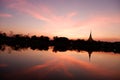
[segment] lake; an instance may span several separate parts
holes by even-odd
[[[106,52],[101,52],[89,51],[91,52],[83,51],[70,50],[62,51],[55,51],[54,52],[53,47],[49,47],[49,49],[47,50],[42,50],[36,49],[34,50],[30,48],[22,49],[15,50],[10,47],[6,46],[5,48],[0,50],[0,80],[120,80],[120,53]]]

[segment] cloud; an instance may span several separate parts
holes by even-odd
[[[5,0],[7,8],[13,11],[15,11],[15,13],[19,13],[23,15],[26,15],[30,17],[34,17],[32,18],[35,19],[45,22],[45,23],[42,24],[42,28],[41,32],[42,34],[46,34],[48,32],[49,35],[60,35],[66,33],[71,33],[72,35],[71,31],[73,31],[73,27],[76,23],[76,21],[74,20],[77,15],[77,12],[75,11],[70,11],[66,13],[62,12],[65,14],[64,15],[58,14],[60,13],[56,14],[56,11],[59,11],[52,8],[54,7],[51,7],[43,3],[38,3],[40,4],[33,3],[27,0]],[[64,28],[64,32],[63,30]],[[60,33],[61,32],[63,33]]]
[[[72,23],[72,17],[76,16],[77,14],[77,13],[72,11],[72,12],[67,13],[69,14],[65,14],[65,16],[59,16],[57,15],[56,17],[56,15],[50,6],[43,4],[40,3],[39,5],[35,4],[37,5],[31,3],[29,0],[29,2],[26,0],[18,0],[16,1],[15,1],[11,3],[9,1],[8,7],[11,9],[13,9],[21,13],[25,13],[23,14],[28,15],[34,17],[36,19],[37,19],[47,22],[49,24],[50,23],[51,24],[55,23],[60,24],[64,24],[65,22],[68,23],[68,22]]]
[[[77,15],[77,12],[72,12],[68,14],[67,17],[70,18],[71,18]]]
[[[51,79],[52,77],[56,77],[57,75],[57,79],[59,76],[61,80],[63,78],[64,80],[64,76],[68,79],[76,78],[80,78],[79,74],[80,75],[84,73],[81,72],[84,71],[86,75],[84,76],[83,74],[83,77],[88,77],[90,76],[99,77],[97,76],[102,77],[110,77],[110,78],[115,75],[118,74],[113,71],[109,70],[105,68],[100,67],[96,65],[94,65],[90,63],[86,62],[71,56],[67,55],[63,55],[60,53],[61,54],[57,53],[59,54],[54,55],[54,57],[58,56],[56,57],[58,58],[54,58],[48,61],[46,59],[45,63],[36,65],[26,68],[16,71],[13,71],[9,73],[7,73],[8,76],[7,77],[8,79],[15,78],[14,76],[16,76],[17,80],[18,79],[22,77],[26,78],[25,77],[28,79],[28,78],[32,78],[37,77],[39,79],[47,79],[45,78]]]
[[[79,21],[76,25],[76,27],[83,26],[89,26],[87,25],[92,26],[97,26],[95,27],[101,26],[107,24],[107,25],[113,23],[119,23],[120,25],[120,15],[113,15],[115,16],[111,15],[106,15],[108,16],[103,15],[99,15],[97,16],[93,16],[89,18],[85,19],[87,20]],[[105,26],[108,27],[110,26]]]
[[[64,75],[69,78],[73,77],[72,76],[72,73],[69,72],[67,68],[62,62],[57,59],[53,59],[49,61],[48,61],[43,64],[36,65],[29,67],[31,68],[24,69],[20,71],[10,72],[12,73],[7,75],[6,73],[8,79],[10,79],[15,76],[17,77],[15,78],[23,77],[25,74],[27,78],[28,75],[30,79],[32,77],[35,76],[40,76],[37,78],[42,79],[49,78],[53,77],[53,74],[54,76],[57,71],[57,73],[61,73],[62,76],[63,75]],[[56,75],[61,75],[59,74]],[[50,76],[51,74],[52,76]]]
[[[120,15],[114,15],[109,14],[107,15],[103,14],[99,14],[91,16],[91,14],[86,15],[86,14],[83,16],[80,15],[80,11],[68,11],[70,12],[64,11],[59,13],[58,14],[59,10],[55,10],[54,7],[52,7],[41,2],[42,3],[32,3],[31,0],[6,0],[4,1],[8,4],[6,6],[10,9],[14,11],[16,12],[14,13],[21,13],[22,15],[26,15],[30,17],[33,17],[33,19],[37,19],[39,22],[39,20],[44,22],[46,23],[39,23],[41,24],[40,27],[38,25],[38,31],[33,31],[37,33],[41,32],[41,34],[56,36],[63,36],[71,38],[79,38],[79,37],[83,38],[87,38],[89,33],[86,33],[92,30],[96,31],[97,36],[99,36],[100,32],[100,27],[108,27],[113,26],[117,24],[120,24]],[[34,26],[34,24],[30,26]],[[103,31],[102,28],[101,30]],[[105,30],[108,31],[110,30]],[[101,35],[104,36],[106,35]],[[60,14],[62,13],[62,15]],[[28,19],[27,21],[29,21]],[[42,26],[42,30],[41,28]]]
[[[49,21],[49,19],[43,15],[43,11],[47,11],[47,9],[46,8],[42,8],[42,10],[40,6],[34,5],[26,0],[18,0],[14,1],[12,0],[8,2],[7,7],[10,9],[12,9],[21,13],[25,13],[23,14],[28,15],[40,20],[47,21]]]
[[[7,18],[13,17],[12,16],[12,15],[7,13],[0,13],[0,17]]]

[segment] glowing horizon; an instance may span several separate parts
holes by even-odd
[[[61,36],[73,39],[81,38],[82,39],[88,39],[90,32],[91,29],[92,31],[92,33],[93,39],[97,40],[114,41],[120,41],[120,31],[119,33],[120,27],[120,12],[119,7],[120,1],[118,0],[101,0],[103,1],[97,0],[41,0],[37,1],[33,0],[0,0],[0,31],[2,31],[8,33],[10,32],[8,31],[12,31],[15,33],[27,34],[34,35],[44,35],[50,37],[57,36]]]

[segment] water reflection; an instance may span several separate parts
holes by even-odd
[[[99,52],[89,51],[85,51],[79,50],[81,51],[73,50],[60,50],[60,47],[57,51],[57,49],[53,47],[36,49],[35,50],[30,47],[28,48],[18,48],[18,49],[11,47],[7,46],[2,46],[2,50],[0,52],[0,75],[1,80],[119,80],[120,78],[120,68],[119,70],[120,65],[119,60],[120,62],[120,54],[115,54],[111,52]],[[7,53],[12,53],[10,54]]]
[[[83,51],[87,51],[89,53],[89,57],[90,57],[93,51],[98,52],[112,52],[118,54],[120,54],[120,52],[114,52],[114,49],[113,51],[111,50],[104,49],[106,50],[98,49],[93,49],[93,47],[90,48],[90,45],[89,48],[84,48],[86,49],[82,48],[76,48],[68,46],[55,46],[41,45],[37,46],[33,45],[32,46],[28,46],[24,47],[26,46],[14,45],[0,45],[0,51],[4,51],[6,47],[7,46],[11,48],[13,50],[19,51],[17,50],[21,51],[19,50],[27,50],[29,48],[33,50],[44,50],[48,51],[49,48],[52,48],[53,52],[57,53],[59,51],[60,52],[64,52],[69,50],[70,51],[77,51],[78,52]]]

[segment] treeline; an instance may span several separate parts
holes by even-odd
[[[45,36],[38,36],[40,37],[33,35],[35,36],[28,37],[30,36],[17,34],[11,36],[7,36],[6,33],[0,33],[0,49],[3,49],[2,45],[5,45],[10,46],[14,49],[17,50],[23,48],[29,48],[29,47],[34,50],[35,49],[44,50],[48,50],[49,46],[53,46],[53,48],[54,46],[53,51],[57,52],[58,51],[75,50],[78,51],[82,50],[89,51],[100,51],[111,52],[120,53],[120,42],[111,42],[95,41],[89,41],[81,39],[72,40],[65,37],[57,37],[57,36],[52,39],[52,41],[49,37]]]

